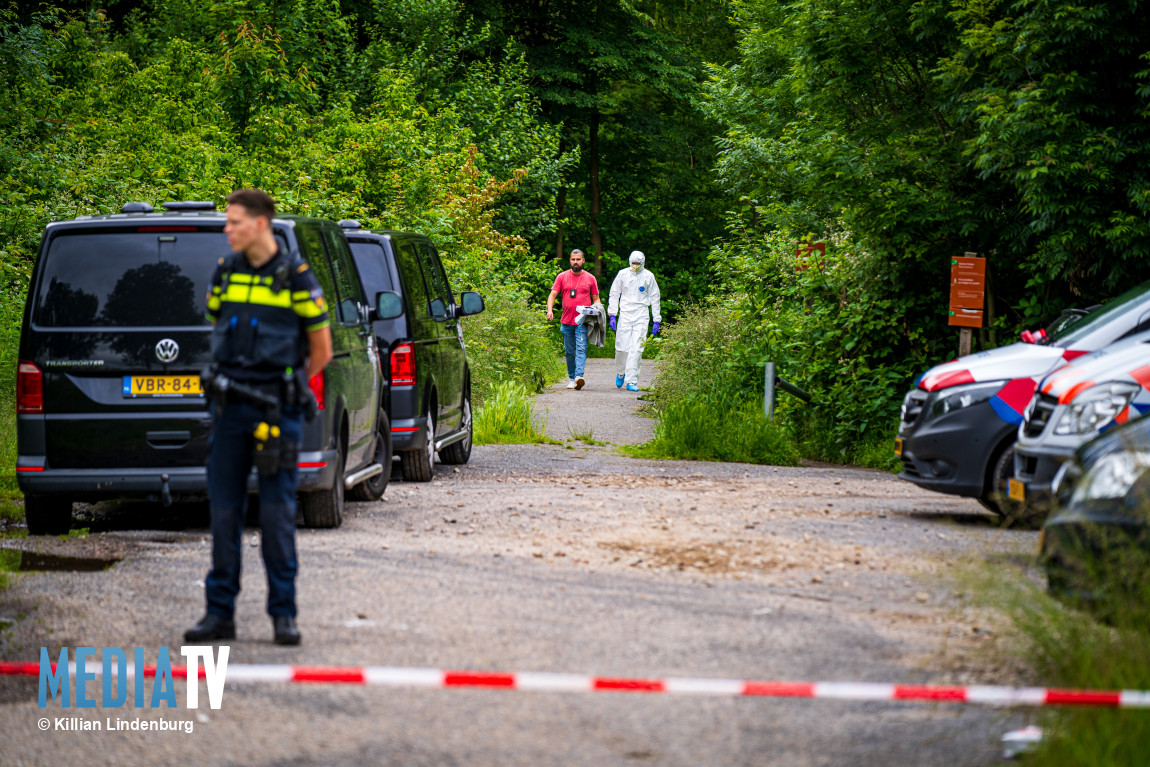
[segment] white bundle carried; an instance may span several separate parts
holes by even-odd
[[[587,306],[577,305],[576,308],[577,314],[576,325],[582,325],[586,317],[590,315],[595,315],[599,314],[599,310],[593,306]]]

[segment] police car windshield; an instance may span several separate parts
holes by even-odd
[[[162,227],[141,227],[139,231],[70,231],[54,236],[43,258],[37,298],[33,311],[33,323],[42,327],[71,328],[100,327],[173,327],[206,326],[205,301],[209,282],[220,257],[231,252],[222,230],[156,231]]]
[[[1150,304],[1150,282],[1146,282],[1120,295],[1082,319],[1053,334],[1051,338],[1051,345],[1062,347],[1069,347],[1111,321],[1122,312],[1130,310],[1141,304]]]

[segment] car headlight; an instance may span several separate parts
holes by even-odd
[[[1112,383],[1093,387],[1074,399],[1063,415],[1055,429],[1054,433],[1059,435],[1088,434],[1100,429],[1121,413],[1140,389],[1138,385],[1123,383]]]
[[[930,418],[936,418],[961,409],[989,400],[1005,385],[1006,381],[1001,381],[984,382],[954,387],[940,391],[931,406],[930,413]]]
[[[1136,482],[1150,466],[1150,452],[1126,450],[1109,454],[1099,458],[1076,487],[1070,503],[1093,500],[1124,498]]]

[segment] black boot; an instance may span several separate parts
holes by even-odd
[[[212,641],[235,638],[235,625],[233,621],[224,619],[212,614],[207,614],[194,626],[185,632],[184,640],[188,642],[195,642]]]
[[[301,636],[293,617],[289,616],[273,616],[274,638],[275,643],[281,645],[296,645],[300,644]]]

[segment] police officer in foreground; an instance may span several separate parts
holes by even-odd
[[[262,553],[268,581],[268,612],[272,617],[276,644],[299,644],[294,583],[298,568],[295,541],[297,459],[305,409],[315,406],[307,381],[322,370],[332,358],[332,343],[325,301],[316,278],[300,258],[280,250],[271,228],[275,210],[271,197],[259,190],[242,188],[227,198],[225,234],[234,253],[219,260],[207,300],[207,316],[212,322],[212,365],[200,376],[213,404],[214,417],[207,469],[212,538],[212,566],[205,582],[207,614],[184,635],[185,641],[200,642],[235,638],[234,607],[240,584],[242,533],[246,514],[248,478],[254,462],[258,472]]]

